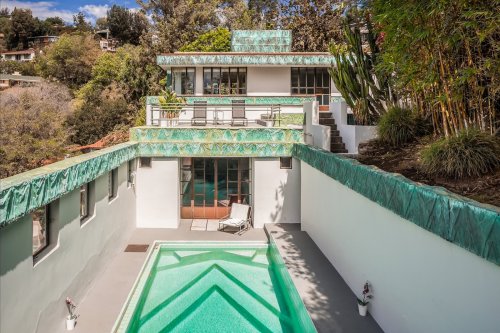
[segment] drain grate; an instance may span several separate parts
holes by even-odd
[[[128,244],[124,252],[146,252],[148,249],[149,245],[147,244]]]

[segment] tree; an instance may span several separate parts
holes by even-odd
[[[300,52],[319,51],[327,51],[330,43],[335,40],[339,42],[342,38],[342,22],[341,17],[343,6],[341,0],[287,0],[282,5],[281,11],[282,11],[281,23],[284,28],[292,30],[292,50]]]
[[[122,44],[129,43],[137,46],[140,42],[140,38],[147,30],[148,24],[147,19],[142,12],[132,12],[128,9],[117,5],[113,5],[107,14],[107,24],[113,37],[119,40]]]
[[[18,72],[22,74],[22,75],[33,76],[37,75],[37,74],[34,63],[32,62],[21,62],[10,60],[6,60],[4,61],[0,61],[0,73],[3,74],[13,74],[14,72]]]
[[[380,58],[380,50],[376,42],[379,37],[373,30],[370,14],[368,11],[353,8],[346,13],[343,26],[345,40],[341,43],[332,43],[329,50],[335,57],[335,62],[329,72],[336,88],[341,92],[342,96],[351,109],[358,124],[369,125],[376,123],[379,117],[386,113],[387,108],[395,104],[396,100],[389,85],[389,76],[380,70],[376,71],[375,67]],[[366,39],[363,44],[361,28]]]
[[[75,89],[89,81],[91,77],[92,67],[96,59],[101,53],[100,49],[97,43],[90,34],[64,34],[54,43],[48,46],[43,55],[37,58],[36,68],[41,74],[45,78],[58,80],[68,85],[70,88]]]
[[[77,32],[90,32],[92,29],[92,25],[88,22],[85,19],[85,15],[83,12],[79,12],[75,15],[73,15],[74,26]]]
[[[231,49],[230,42],[231,44],[231,34],[229,30],[225,28],[218,28],[205,33],[200,35],[197,39],[190,43],[180,48],[180,51],[185,52],[229,52]]]
[[[107,21],[107,17],[101,17],[97,19],[95,24],[96,28],[96,29],[100,30],[104,30],[109,28],[108,22]]]
[[[222,6],[221,13],[221,24],[226,27],[230,30],[249,30],[258,29],[260,21],[256,21],[256,16],[255,12],[249,9],[247,3],[243,0],[234,0]]]
[[[374,17],[383,35],[382,56],[379,66],[392,74],[399,94],[411,102],[421,113],[432,117],[435,132],[447,136],[457,136],[461,131],[476,127],[494,134],[500,126],[499,102],[500,98],[500,45],[499,41],[500,31],[500,4],[498,0],[486,1],[451,0],[435,1],[393,1],[373,0]]]
[[[276,28],[278,21],[279,9],[278,0],[248,0],[248,9],[252,12],[255,24],[260,29],[272,29]]]
[[[199,35],[212,29],[219,25],[218,10],[219,0],[201,0],[197,1],[183,0],[139,0],[138,2],[144,11],[150,13],[154,26],[147,38],[149,44],[153,38],[158,41],[151,45],[152,49],[155,54],[168,52],[173,52],[196,39]]]
[[[28,48],[28,37],[33,36],[37,23],[33,17],[30,9],[19,9],[15,8],[11,13],[10,21],[11,25],[10,31],[6,37],[7,43],[7,47],[10,49],[24,49]]]
[[[48,83],[27,88],[17,87],[0,92],[0,143],[0,179],[8,176],[41,166],[48,162],[63,158],[68,135],[64,125],[66,118],[71,112],[71,96],[67,88],[61,84]]]

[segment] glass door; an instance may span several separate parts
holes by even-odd
[[[247,204],[251,204],[251,171],[249,158],[183,158],[181,168],[181,218],[210,219],[219,219],[229,214],[230,207],[234,202]]]

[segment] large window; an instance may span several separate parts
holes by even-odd
[[[195,68],[174,68],[167,73],[167,86],[178,94],[181,95],[194,95],[195,91]]]
[[[245,95],[246,93],[247,72],[246,68],[239,68],[235,67],[221,68],[216,67],[212,68],[203,68],[203,93],[207,95]]]
[[[33,233],[32,252],[33,256],[35,257],[46,248],[48,247],[49,243],[49,207],[48,205],[37,209],[31,213],[33,229]]]
[[[291,90],[292,95],[330,95],[330,77],[326,68],[300,67],[291,67]]]

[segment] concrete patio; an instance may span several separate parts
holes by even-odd
[[[183,220],[178,229],[136,229],[127,244],[152,244],[155,240],[222,241],[268,241],[267,233],[274,238],[283,257],[294,282],[319,332],[383,332],[370,316],[363,318],[358,315],[355,296],[307,234],[301,231],[299,224],[279,225],[266,225],[266,229],[251,229],[239,236],[230,232],[208,231],[192,231],[191,220]],[[77,312],[79,316],[75,332],[98,333],[110,332],[126,300],[146,257],[147,252],[128,252],[120,251],[92,285],[84,298],[78,302]],[[208,230],[214,230],[209,225]]]

